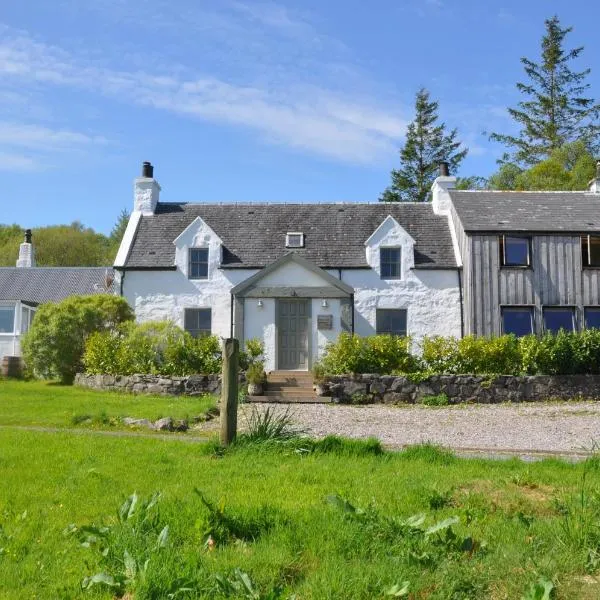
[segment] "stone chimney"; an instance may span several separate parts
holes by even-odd
[[[449,175],[449,166],[448,162],[442,162],[439,166],[439,174],[432,186],[432,207],[435,214],[444,215],[449,215],[451,202],[449,191],[455,188],[457,177]]]
[[[24,242],[20,246],[19,253],[19,257],[16,263],[16,267],[30,268],[35,266],[35,262],[34,249],[32,243],[32,234],[31,229],[27,229],[25,233],[25,238]]]
[[[159,201],[160,186],[154,178],[153,173],[154,168],[150,162],[144,162],[142,168],[142,175],[134,180],[134,211],[137,211],[146,216],[154,214],[156,206]]]
[[[589,192],[593,193],[600,194],[600,160],[598,160],[596,164],[596,171],[595,178],[590,181],[588,185]]]

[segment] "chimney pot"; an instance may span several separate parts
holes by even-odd
[[[31,229],[27,229],[25,232],[25,243],[31,244],[32,242],[32,231]]]
[[[441,161],[439,165],[439,175],[443,177],[445,177],[449,176],[449,163],[445,161]]]
[[[149,161],[145,161],[143,162],[142,171],[142,177],[147,178],[153,178],[153,171],[154,167],[152,165]]]

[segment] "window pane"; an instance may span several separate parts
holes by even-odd
[[[14,306],[10,307],[0,307],[0,333],[13,333],[14,329],[15,307]]]
[[[527,238],[511,237],[506,236],[504,240],[505,263],[503,264],[510,266],[525,266],[529,265],[529,241]]]
[[[207,309],[185,309],[184,316],[184,326],[185,330],[195,337],[202,335],[211,335],[211,308]]]
[[[588,235],[582,235],[581,238],[582,263],[583,267],[589,266],[589,256],[588,239]]]
[[[21,326],[20,330],[22,334],[28,331],[30,322],[30,315],[31,311],[28,308],[24,307],[22,308],[21,317]]]
[[[585,308],[585,324],[586,328],[600,328],[600,307],[596,308]]]
[[[401,248],[380,248],[380,258],[381,278],[401,278]]]
[[[600,266],[600,237],[596,236],[589,236],[589,249],[590,257],[589,266]]]
[[[206,279],[208,276],[208,249],[206,248],[194,249],[190,249],[190,256],[189,275],[190,279]]]
[[[574,330],[574,312],[572,308],[548,308],[543,311],[545,329],[549,332],[556,333],[561,329],[569,332]]]
[[[406,309],[378,309],[376,315],[376,330],[377,334],[387,334],[405,336],[407,332],[407,313]]]
[[[503,332],[506,334],[513,334],[519,337],[533,333],[532,312],[531,308],[502,308],[502,316]]]

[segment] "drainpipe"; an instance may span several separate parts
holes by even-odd
[[[459,268],[458,271],[459,296],[460,308],[461,333],[461,338],[464,337],[464,310],[463,301],[462,278],[462,269]]]
[[[354,305],[354,293],[352,293],[350,297],[351,297],[351,333],[353,336],[355,332]]]
[[[120,270],[121,275],[120,279],[119,290],[119,294],[122,298],[123,294],[123,291],[125,275],[125,270]]]

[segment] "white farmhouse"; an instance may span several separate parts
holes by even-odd
[[[113,293],[114,274],[111,267],[36,267],[31,230],[26,230],[24,242],[20,246],[16,267],[0,267],[0,361],[6,356],[13,357],[21,356],[21,338],[28,330],[39,305],[48,302],[57,302],[71,295],[83,295],[101,293]]]
[[[212,334],[244,340],[257,337],[265,343],[266,370],[308,370],[322,355],[326,344],[344,331],[365,335],[384,333],[421,337],[425,335],[461,336],[460,256],[451,226],[446,187],[451,178],[441,177],[435,182],[433,203],[220,204],[159,202],[160,187],[149,163],[144,163],[142,175],[134,181],[134,209],[114,265],[121,294],[130,302],[139,321],[170,319],[195,335]]]

